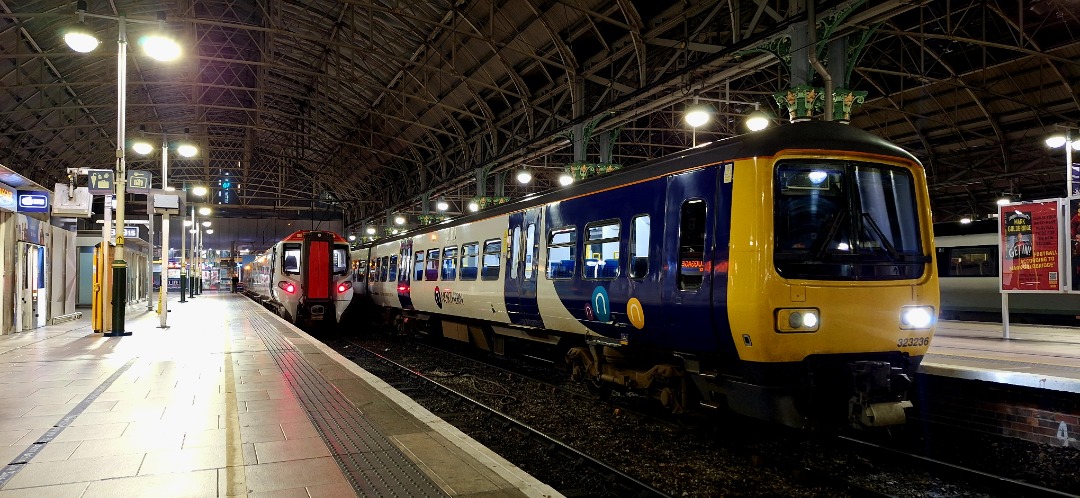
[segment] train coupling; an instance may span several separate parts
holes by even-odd
[[[849,418],[855,427],[881,427],[904,424],[906,420],[905,409],[914,406],[906,397],[912,381],[904,370],[885,361],[858,361],[849,364],[853,382],[854,394],[849,401]]]

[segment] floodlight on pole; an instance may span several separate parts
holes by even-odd
[[[398,225],[404,225],[406,221],[405,217],[401,215],[397,215],[394,219],[394,223]]]
[[[438,211],[445,211],[449,209],[449,205],[445,199],[443,198],[439,198],[437,202],[436,207]]]
[[[196,186],[192,188],[192,193],[197,196],[201,197],[207,195],[208,191],[207,187],[203,186]]]
[[[468,203],[467,207],[470,212],[475,212],[479,211],[479,204],[477,201],[473,200]]]
[[[711,116],[711,109],[704,105],[700,105],[695,103],[695,104],[688,108],[684,116],[684,120],[692,129],[692,147],[696,147],[696,132],[697,128],[706,124],[707,124]]]
[[[198,213],[202,216],[206,216],[210,215],[212,211],[210,207],[203,206],[198,209]]]
[[[575,181],[572,175],[566,173],[562,173],[558,179],[560,186],[568,186],[570,185]]]
[[[528,184],[532,179],[531,173],[527,170],[523,169],[516,174],[516,179],[519,183],[524,184]]]
[[[765,112],[761,111],[758,104],[755,103],[755,110],[753,111],[747,116],[746,123],[747,128],[752,132],[760,131],[766,128],[770,124],[769,119]]]
[[[194,145],[188,144],[182,144],[178,146],[177,150],[180,155],[187,158],[193,157],[197,154],[198,150]],[[196,189],[205,189],[205,187],[196,187]],[[195,194],[198,195],[205,195],[205,190],[202,194]]]
[[[145,155],[150,154],[153,150],[153,146],[149,143],[145,141],[139,141],[135,142],[132,146],[133,151],[141,155]]]

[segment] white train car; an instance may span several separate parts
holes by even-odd
[[[348,245],[344,238],[334,232],[300,230],[276,243],[271,249],[257,256],[245,276],[245,288],[273,308],[286,319],[298,324],[306,322],[328,324],[336,324],[352,300],[354,292]]]
[[[1000,264],[997,220],[982,220],[966,225],[955,223],[940,223],[935,225],[936,258],[939,272],[941,303],[940,317],[946,319],[990,321],[1002,321],[1002,299],[1000,289]],[[1010,320],[1018,322],[1069,325],[1080,325],[1080,294],[1056,293],[1010,293],[1009,298]]]

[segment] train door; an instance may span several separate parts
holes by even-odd
[[[542,208],[537,207],[522,212],[514,213],[509,216],[510,242],[505,289],[505,298],[508,317],[513,324],[539,327],[543,327],[537,300],[537,270]]]
[[[694,349],[707,342],[712,343],[712,271],[707,261],[714,242],[712,232],[717,168],[708,167],[668,177],[663,243],[662,298],[666,331],[676,349]]]
[[[397,293],[402,309],[413,309],[410,292],[411,288],[411,280],[413,255],[412,248],[412,239],[408,238],[401,242],[397,286]]]

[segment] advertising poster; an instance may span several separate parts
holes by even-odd
[[[1062,291],[1060,275],[1064,255],[1059,254],[1060,247],[1061,219],[1059,212],[1059,200],[1051,200],[1001,206],[999,213],[1000,226],[1001,286],[1002,292],[1021,292],[1025,291],[1046,292]]]
[[[1072,291],[1080,291],[1080,198],[1073,198],[1068,200],[1068,210],[1070,221],[1068,229],[1068,234],[1069,240],[1067,246],[1070,250],[1071,256],[1070,262],[1072,275],[1071,284]]]

